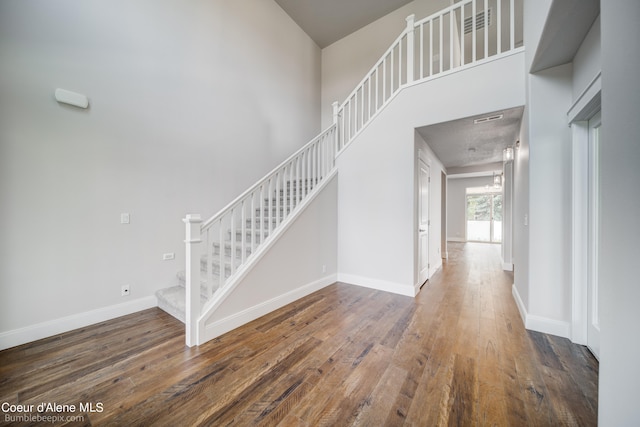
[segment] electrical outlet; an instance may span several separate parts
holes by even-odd
[[[175,259],[175,253],[167,253],[163,254],[163,260],[171,260]]]
[[[130,294],[130,286],[128,285],[123,285],[121,288],[121,296],[129,296]]]
[[[130,222],[130,214],[128,213],[121,213],[120,220],[121,224],[129,224]]]
[[[322,273],[326,273],[326,265],[322,265]]]

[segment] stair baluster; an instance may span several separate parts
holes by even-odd
[[[335,166],[337,128],[334,124],[295,153],[274,170],[215,215],[203,223],[200,215],[188,214],[184,220],[187,227],[186,250],[186,271],[184,277],[184,285],[186,300],[183,308],[179,305],[171,313],[184,318],[187,330],[186,342],[188,346],[198,345],[200,338],[201,317],[206,308],[207,303],[211,302],[216,293],[229,286],[247,269],[254,257],[266,243],[277,236],[278,232],[302,206],[305,199],[312,195],[320,182],[325,179]],[[200,247],[203,241],[207,247]]]

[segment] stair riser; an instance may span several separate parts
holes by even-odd
[[[268,196],[263,199],[264,203],[268,204],[270,201],[275,204],[276,200],[279,199],[281,203],[285,200],[288,200],[292,198],[300,198],[301,195],[304,196],[313,190],[314,186],[299,188],[297,187],[292,189],[288,188],[277,191],[273,191],[272,196]]]
[[[295,186],[299,185],[308,187],[311,186],[318,181],[317,179],[313,179],[309,180],[305,179],[304,180],[300,180],[296,181],[297,180],[291,181],[287,181],[285,188],[289,188],[293,185]]]
[[[300,191],[295,190],[290,192],[289,191],[285,192],[281,191],[279,195],[275,195],[271,198],[265,198],[264,201],[265,204],[269,203],[270,199],[275,205],[276,200],[279,199],[281,204],[284,200],[288,200],[292,198],[297,198],[299,199],[301,195],[304,196],[309,193],[312,189],[303,189]]]
[[[219,260],[213,258],[211,265],[212,269],[212,273],[214,277],[220,277],[220,271]],[[231,273],[231,266],[225,261],[225,278],[230,277]],[[207,264],[205,259],[201,263],[201,274],[204,276],[206,273],[206,266]],[[241,261],[236,260],[236,271]]]
[[[281,219],[288,215],[291,211],[290,207],[288,204],[285,208],[281,206],[279,209],[274,208],[270,209],[267,207],[262,210],[258,209],[256,211],[256,216],[260,218],[262,212],[265,217],[272,216],[270,217],[275,218],[278,213],[280,219]],[[298,205],[294,205],[293,208],[294,208]]]
[[[277,226],[277,222],[275,216],[272,216],[271,221],[268,220],[266,214],[261,222],[260,215],[256,215],[255,221],[254,219],[253,224],[255,230],[259,231],[262,226],[267,230],[270,224],[273,229]],[[246,224],[247,229],[251,230],[252,223],[252,219],[247,219]]]
[[[202,298],[208,298],[208,292],[206,282],[205,280],[202,280],[202,277],[204,277],[204,272],[202,272],[200,289],[200,294]],[[185,288],[186,286],[186,277],[183,275],[178,275],[178,286]],[[218,278],[214,276],[212,284],[212,294],[219,288],[218,282]]]
[[[158,307],[184,323],[185,315],[186,292],[184,288],[176,287],[169,288],[156,292],[156,296],[158,300]],[[200,302],[203,306],[207,301],[206,297],[201,297]]]
[[[231,258],[232,249],[230,243],[225,243],[224,252],[224,258]],[[217,242],[213,246],[213,257],[220,257],[220,246]],[[242,255],[242,249],[241,245],[237,245],[235,249],[236,258],[240,258]],[[245,247],[245,256],[247,257],[251,255],[252,251],[250,246]]]
[[[268,237],[268,233],[266,230],[263,235],[258,229],[252,233],[251,230],[248,230],[244,233],[245,237],[245,243],[251,244],[252,240],[252,236],[255,240],[255,243],[258,244]],[[243,234],[241,230],[237,230],[235,234],[235,238],[236,244],[241,244],[242,240],[242,236]],[[228,243],[231,238],[231,233],[227,231],[227,235],[226,237]]]

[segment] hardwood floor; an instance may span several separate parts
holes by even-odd
[[[337,283],[195,349],[185,348],[182,324],[156,308],[0,352],[0,403],[25,404],[54,403],[77,406],[61,412],[45,412],[57,416],[81,416],[67,425],[156,425],[179,426],[208,425],[272,425],[289,426],[344,425],[387,426],[402,425],[515,426],[596,425],[598,363],[586,349],[561,338],[525,331],[511,294],[512,276],[500,270],[499,247],[486,244],[449,244],[450,258],[415,299]],[[24,414],[17,407],[14,413],[1,412],[0,424],[33,425],[16,417]],[[36,416],[37,408],[27,414]]]

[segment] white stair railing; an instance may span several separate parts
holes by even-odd
[[[296,213],[303,202],[334,168],[337,150],[336,139],[336,128],[334,124],[299,150],[216,214],[203,223],[200,215],[187,215],[184,221],[186,225],[186,302],[185,307],[186,339],[188,347],[199,344],[198,324],[202,313],[202,301],[211,299],[215,292],[224,288],[244,269],[262,245],[266,244],[292,214]]]
[[[419,83],[462,68],[472,66],[482,61],[508,54],[516,49],[516,35],[520,41],[522,29],[516,26],[516,16],[521,16],[521,0],[464,0],[416,22],[413,14],[407,18],[407,26],[341,105],[334,104],[334,119],[338,124],[338,149],[340,153],[354,139],[375,116],[400,90],[409,85]]]

